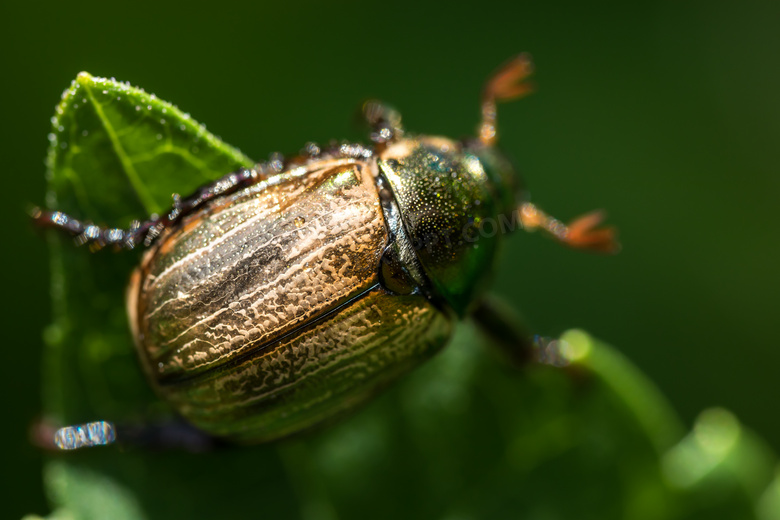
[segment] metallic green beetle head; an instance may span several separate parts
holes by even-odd
[[[442,137],[421,136],[402,139],[389,143],[379,156],[378,164],[380,173],[389,184],[399,208],[404,227],[422,267],[434,290],[457,314],[464,315],[485,288],[501,235],[516,227],[515,210],[522,195],[519,182],[509,162],[494,149],[479,142],[464,144]]]
[[[377,102],[367,102],[363,108],[364,115],[373,129],[372,138],[377,144],[379,174],[390,188],[399,214],[389,219],[394,223],[400,219],[407,239],[388,248],[382,273],[386,288],[401,293],[411,290],[409,279],[430,285],[431,292],[459,315],[465,316],[484,290],[501,236],[521,225],[526,229],[542,229],[557,240],[572,247],[610,253],[619,249],[613,228],[598,228],[603,215],[599,212],[588,214],[567,225],[548,215],[529,202],[522,184],[511,163],[495,146],[497,139],[496,112],[498,102],[516,99],[530,92],[531,88],[524,80],[532,73],[533,65],[528,55],[521,54],[505,64],[486,83],[482,97],[482,117],[477,138],[460,142],[441,137],[404,135],[400,114],[392,108]],[[419,277],[404,271],[411,254],[411,246],[420,265],[414,268]]]
[[[362,113],[374,130],[371,139],[379,144],[378,164],[379,172],[391,189],[407,236],[411,242],[423,271],[435,294],[460,316],[465,315],[485,288],[501,235],[515,228],[517,223],[517,210],[524,196],[520,181],[511,164],[494,146],[497,139],[496,122],[496,103],[522,97],[532,89],[523,81],[533,70],[530,56],[522,54],[504,65],[486,83],[482,98],[482,118],[476,139],[460,142],[441,137],[423,136],[409,137],[404,135],[399,112],[386,105],[375,102],[365,103]]]

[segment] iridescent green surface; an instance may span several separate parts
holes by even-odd
[[[500,227],[509,225],[509,220],[499,221],[499,204],[493,187],[481,163],[475,155],[463,152],[457,144],[448,140],[421,137],[398,143],[386,151],[379,162],[379,168],[392,187],[406,229],[415,251],[437,294],[460,316],[464,316],[469,308],[484,291],[492,273],[497,247],[502,234]]]

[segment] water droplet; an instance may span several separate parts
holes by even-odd
[[[102,93],[105,94],[103,95],[108,94],[108,90],[103,90]]]
[[[305,223],[305,218],[299,216],[294,219],[294,223],[297,228],[298,228],[302,227]]]
[[[181,124],[180,126],[180,130],[183,131],[185,131],[186,128],[184,124]]]
[[[151,110],[150,111],[152,110],[152,105],[147,105],[147,110]]]
[[[50,142],[55,142],[57,138],[55,134],[53,133],[49,133],[47,137]]]
[[[65,126],[61,125],[58,127],[58,131],[62,132],[64,131],[64,127]]]
[[[159,132],[156,136],[157,141],[158,140],[162,140],[163,137],[161,133],[160,135]]]
[[[164,119],[160,119],[160,124],[164,125],[165,123],[166,125],[166,120]]]
[[[88,136],[89,132],[87,130],[83,130],[81,134],[81,135],[85,137]]]
[[[136,111],[140,111],[141,109],[141,107],[140,106],[136,106],[135,109]]]
[[[121,96],[117,96],[117,101],[120,101],[121,100]]]

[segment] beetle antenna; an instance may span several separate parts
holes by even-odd
[[[527,202],[522,204],[517,210],[523,227],[527,230],[541,229],[563,244],[576,249],[583,249],[601,253],[614,254],[620,250],[620,245],[617,239],[617,230],[613,227],[598,227],[605,218],[605,213],[599,210],[588,213],[575,219],[567,225],[543,212],[533,204]]]
[[[534,66],[531,57],[528,53],[522,53],[505,64],[490,77],[484,87],[482,95],[482,118],[479,128],[478,135],[481,142],[486,146],[493,146],[497,140],[497,103],[514,100],[533,92],[533,86],[524,80],[533,73]]]

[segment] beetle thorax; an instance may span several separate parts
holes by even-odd
[[[498,241],[496,232],[483,233],[483,225],[486,219],[495,219],[497,215],[496,199],[486,172],[477,156],[462,149],[459,143],[445,138],[424,136],[400,140],[390,145],[381,153],[378,161],[380,173],[390,186],[401,213],[404,227],[435,294],[457,313],[463,316],[482,291],[494,257]]]

